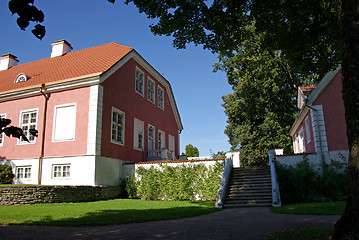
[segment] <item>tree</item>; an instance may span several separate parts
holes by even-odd
[[[199,157],[199,152],[197,148],[198,147],[195,147],[191,144],[187,144],[189,145],[186,145],[185,149],[186,153],[185,155],[189,157]]]
[[[232,86],[234,92],[223,97],[225,112],[228,118],[225,133],[228,135],[232,150],[240,149],[241,155],[241,162],[244,166],[253,165],[268,165],[268,156],[267,152],[269,149],[284,148],[288,153],[291,148],[291,139],[288,133],[291,125],[294,121],[296,109],[296,102],[294,96],[297,90],[295,86],[301,84],[303,76],[292,74],[288,62],[283,54],[279,51],[270,51],[262,44],[266,34],[255,34],[255,26],[251,25],[247,27],[247,39],[240,43],[240,47],[235,54],[228,55],[221,53],[219,56],[220,63],[215,65],[215,70],[221,70],[226,72],[228,81]]]
[[[13,126],[8,126],[11,122],[11,120],[10,119],[2,118],[0,116],[0,134],[4,133],[9,137],[14,137],[20,139],[20,138],[25,141],[29,142],[28,138],[26,136],[21,128]],[[37,137],[37,135],[38,131],[35,129],[29,129],[29,133],[34,136]]]
[[[211,158],[213,159],[217,159],[226,158],[226,152],[223,151],[219,151],[216,153],[211,152]]]
[[[12,172],[12,167],[8,165],[4,164],[6,165],[0,165],[0,184],[11,184],[14,177],[15,177],[13,173]]]
[[[215,0],[210,4],[204,0],[154,0],[150,1],[140,0],[126,0],[125,3],[133,2],[138,8],[140,12],[144,12],[150,18],[159,18],[159,23],[150,27],[155,34],[174,36],[174,46],[178,48],[184,48],[187,43],[202,44],[204,48],[210,49],[214,52],[222,51],[229,54],[238,50],[239,43],[246,37],[243,31],[243,26],[247,26],[249,22],[256,20],[257,33],[265,32],[269,34],[265,44],[269,50],[281,50],[283,55],[288,57],[289,65],[293,67],[292,72],[299,74],[315,74],[320,78],[324,73],[337,66],[341,61],[343,77],[343,96],[346,113],[347,132],[349,147],[349,174],[350,178],[349,195],[345,212],[336,226],[332,239],[359,239],[359,103],[359,71],[358,67],[359,55],[359,4],[358,0],[333,0],[329,1],[321,0],[274,0],[270,1],[262,0],[251,1],[243,0]],[[116,0],[108,0],[114,4]]]

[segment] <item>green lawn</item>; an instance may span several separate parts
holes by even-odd
[[[83,225],[93,226],[100,225],[108,225],[132,223],[161,220],[181,218],[196,216],[210,213],[220,211],[214,207],[214,202],[169,201],[148,201],[128,199],[117,199],[115,200],[100,201],[94,202],[74,203],[41,204],[33,205],[11,206],[0,206],[0,224],[17,224],[40,225],[78,226]]]
[[[342,215],[344,212],[346,202],[344,201],[340,201],[336,202],[319,202],[303,203],[291,204],[285,205],[281,207],[270,209],[275,213],[286,214],[307,215]]]
[[[342,215],[344,212],[346,202],[342,201],[337,202],[316,202],[306,203],[290,204],[277,208],[272,208],[272,211],[276,213],[283,214],[312,215]],[[265,240],[306,240],[310,239],[317,240],[327,240],[334,231],[334,227],[322,227],[318,228],[296,229],[285,231],[272,232],[267,234]]]

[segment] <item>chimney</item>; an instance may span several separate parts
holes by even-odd
[[[70,44],[65,40],[60,40],[51,44],[52,48],[51,57],[54,57],[61,56],[69,52],[73,49]]]
[[[11,54],[7,54],[3,55],[0,59],[0,71],[9,69],[11,67],[17,65],[18,62],[17,57]]]

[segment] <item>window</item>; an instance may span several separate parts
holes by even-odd
[[[153,103],[155,103],[155,83],[152,79],[148,78],[148,89],[147,94],[148,100],[152,102]]]
[[[52,177],[55,178],[70,178],[70,164],[66,165],[53,165],[53,172]]]
[[[37,110],[28,110],[30,111],[25,111],[21,112],[20,127],[20,129],[21,127],[25,136],[26,136],[30,143],[35,143],[35,137],[31,134],[30,133],[30,129],[36,129],[37,123]],[[29,143],[21,138],[19,141],[19,143]]]
[[[140,70],[137,68],[136,67],[135,80],[135,86],[136,92],[141,93],[139,94],[144,95],[144,73]]]
[[[148,150],[154,150],[155,148],[155,128],[153,126],[149,125],[148,128]]]
[[[23,180],[30,180],[31,178],[31,166],[20,166],[22,167],[17,167],[16,170],[16,179]]]
[[[311,135],[309,121],[308,115],[305,120],[305,129],[306,133],[307,143],[310,143],[311,141]]]
[[[111,142],[116,143],[123,145],[124,143],[124,132],[125,118],[125,114],[119,110],[114,108],[112,108],[112,124],[111,133],[112,131],[111,138]]]
[[[169,151],[173,151],[174,153],[175,149],[175,140],[174,136],[170,135],[169,136]]]
[[[160,87],[158,85],[157,96],[157,103],[158,107],[161,107],[159,108],[164,109],[164,90]]]
[[[1,133],[0,136],[0,147],[3,146],[4,138],[4,133]],[[0,118],[6,118],[6,115],[4,114],[0,114]]]
[[[76,118],[76,104],[74,103],[72,104],[61,105],[55,106],[54,117],[54,118],[53,141],[57,142],[58,141],[71,141],[75,140]]]
[[[298,134],[298,141],[299,149],[299,153],[304,153],[305,151],[304,133],[303,128],[301,128]]]
[[[134,121],[134,149],[143,151],[142,150],[144,149],[144,122],[139,120],[135,118]]]
[[[158,147],[159,149],[163,149],[166,148],[165,145],[165,133],[163,131],[159,130],[158,131]]]

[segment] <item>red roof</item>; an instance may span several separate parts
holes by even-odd
[[[311,85],[307,85],[301,86],[299,87],[303,93],[303,94],[307,96],[316,88],[317,84],[313,84]]]
[[[88,75],[99,74],[105,72],[120,60],[133,50],[133,48],[112,42],[107,44],[68,53],[62,56],[54,57],[14,66],[6,70],[0,71],[0,92],[7,92],[30,87],[48,83],[63,81]],[[15,83],[15,78],[21,73],[26,74],[30,79],[25,82]]]

